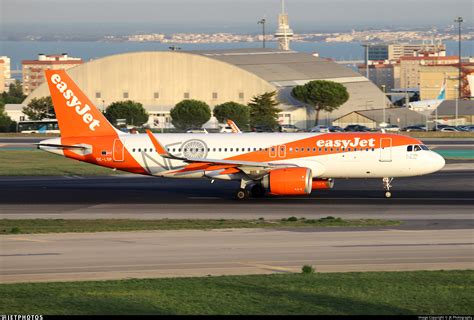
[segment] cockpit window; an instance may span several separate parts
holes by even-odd
[[[414,146],[410,145],[408,146],[407,147],[407,152],[412,152],[413,151],[413,147]]]
[[[421,149],[422,148],[418,145],[415,145],[414,147],[414,151],[420,151]]]
[[[422,145],[420,146],[422,150],[429,150],[429,149],[426,145]]]

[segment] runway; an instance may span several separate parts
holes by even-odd
[[[216,181],[213,185],[209,180],[178,180],[128,175],[124,176],[88,177],[0,177],[0,218],[126,218],[149,219],[176,218],[280,218],[294,215],[310,218],[318,218],[330,215],[346,218],[372,218],[414,220],[472,220],[474,200],[474,170],[444,171],[425,176],[395,179],[393,183],[393,198],[389,199],[383,198],[382,181],[367,179],[336,180],[335,189],[315,191],[310,196],[257,198],[242,202],[234,200],[233,195],[238,186],[235,182]]]
[[[325,232],[300,231],[296,229],[283,231],[252,229],[193,231],[127,232],[85,234],[65,234],[0,236],[2,244],[0,282],[56,281],[162,277],[299,272],[304,264],[311,264],[320,272],[373,271],[449,269],[466,269],[474,267],[472,230],[424,230],[408,231],[404,230]]]

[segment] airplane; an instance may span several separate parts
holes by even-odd
[[[436,99],[424,100],[418,101],[414,101],[409,103],[408,106],[409,109],[415,111],[428,111],[435,110],[446,98],[446,83],[444,82]]]
[[[180,133],[154,134],[149,130],[144,134],[127,134],[115,128],[84,94],[64,70],[46,70],[45,73],[61,133],[60,137],[41,141],[38,145],[39,149],[55,154],[101,166],[138,174],[170,178],[204,178],[212,181],[216,179],[240,181],[240,186],[235,194],[236,199],[243,200],[251,196],[260,197],[267,194],[281,196],[308,195],[314,190],[333,188],[335,178],[381,178],[386,198],[391,197],[391,183],[394,178],[417,176],[436,172],[446,164],[444,158],[429,149],[418,139],[396,134],[363,132],[325,133],[291,133],[195,134]]]

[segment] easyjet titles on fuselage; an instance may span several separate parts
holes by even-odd
[[[352,147],[375,147],[375,140],[374,138],[366,139],[362,139],[358,137],[354,137],[353,139],[341,140],[343,139],[327,140],[319,140],[315,143],[319,147],[341,147],[345,148]]]
[[[56,85],[56,87],[63,95],[63,97],[67,100],[65,104],[69,107],[74,108],[76,113],[81,116],[84,123],[89,125],[89,130],[95,131],[95,128],[100,126],[100,121],[94,118],[92,114],[88,112],[91,111],[91,107],[87,103],[81,108],[82,102],[78,99],[72,90],[67,88],[67,84],[61,80],[61,78],[59,74],[54,73],[51,77],[52,83]]]

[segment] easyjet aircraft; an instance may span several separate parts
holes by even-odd
[[[101,166],[140,174],[172,178],[202,178],[240,181],[240,188],[236,193],[237,199],[244,199],[250,195],[261,196],[267,193],[275,195],[301,195],[310,194],[312,190],[332,188],[335,178],[382,178],[386,198],[390,196],[391,181],[395,177],[404,177],[428,174],[440,170],[446,163],[441,156],[431,151],[417,139],[401,135],[380,133],[256,133],[234,134],[153,134],[149,131],[145,134],[127,134],[115,129],[63,70],[47,70],[46,75],[62,137],[41,141],[38,146],[42,150]]]

